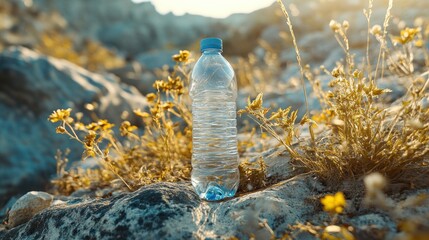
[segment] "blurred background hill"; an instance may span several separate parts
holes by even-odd
[[[159,68],[167,69],[174,64],[170,57],[181,49],[191,49],[197,59],[199,40],[204,37],[215,36],[224,39],[224,53],[235,67],[240,86],[239,106],[243,106],[247,97],[263,90],[266,94],[267,99],[278,105],[290,105],[300,109],[303,105],[303,98],[296,82],[298,69],[286,23],[277,4],[245,14],[237,13],[224,18],[218,18],[189,14],[178,16],[171,13],[159,14],[151,2],[137,3],[127,0],[0,0],[0,195],[0,207],[7,203],[11,196],[18,195],[31,189],[44,189],[50,178],[55,172],[55,154],[57,149],[80,148],[55,133],[55,128],[45,120],[52,111],[58,108],[73,108],[75,112],[89,113],[94,109],[98,116],[119,123],[124,115],[136,108],[144,108],[146,101],[144,94],[153,91],[152,83],[163,76]],[[350,43],[358,63],[363,58],[366,45],[367,23],[361,10],[367,7],[367,1],[351,0],[292,0],[284,2],[290,9],[304,63],[317,67],[322,64],[331,69],[344,54],[336,43],[328,24],[332,18],[338,21],[351,20],[349,34]],[[393,22],[390,27],[393,34],[405,26],[423,25],[428,19],[429,1],[414,0],[408,1],[396,1],[392,10]],[[372,24],[382,25],[385,15],[387,0],[374,1]],[[317,102],[310,100],[311,108],[317,108]],[[72,155],[71,159],[78,160],[80,156]]]

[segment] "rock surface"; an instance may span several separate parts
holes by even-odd
[[[47,193],[43,192],[31,191],[26,194],[17,200],[9,212],[8,221],[8,227],[14,227],[26,222],[32,218],[36,214],[49,207],[53,200],[53,196]]]
[[[76,154],[82,149],[72,141],[55,133],[55,126],[46,120],[53,110],[60,108],[73,108],[75,113],[81,111],[85,112],[84,104],[94,102],[99,106],[96,112],[99,117],[107,117],[114,122],[119,122],[122,111],[140,108],[145,104],[145,99],[137,90],[120,84],[118,80],[111,75],[103,75],[91,73],[66,61],[43,56],[31,50],[21,47],[11,47],[0,54],[0,129],[0,180],[0,207],[4,205],[10,196],[33,190],[41,190],[55,171],[55,153],[58,148],[63,149],[69,148],[76,149]],[[78,153],[74,158],[79,159]]]
[[[103,239],[154,239],[158,238],[169,239],[213,238],[233,236],[244,238],[256,232],[260,239],[266,239],[270,236],[268,230],[258,229],[259,219],[266,219],[270,226],[280,231],[284,230],[288,225],[303,218],[314,210],[312,204],[305,203],[315,187],[308,179],[300,179],[284,182],[263,191],[249,194],[223,202],[217,203],[204,202],[200,200],[191,187],[190,183],[163,183],[147,186],[133,193],[127,193],[107,199],[92,200],[76,199],[70,200],[62,205],[56,205],[37,215],[27,223],[0,234],[1,239],[56,239],[60,237],[64,239],[84,239],[88,238]]]
[[[0,228],[0,239],[147,239],[224,239],[230,237],[237,237],[241,239],[249,239],[252,233],[257,239],[270,239],[271,229],[278,238],[288,230],[288,226],[309,221],[313,224],[320,226],[330,221],[328,215],[323,212],[319,203],[319,198],[325,194],[326,189],[313,178],[302,176],[280,182],[268,188],[259,191],[238,196],[232,199],[220,202],[206,202],[199,199],[189,182],[175,183],[160,183],[146,186],[132,193],[120,193],[110,198],[102,199],[74,198],[70,197],[63,203],[57,204],[37,214],[28,222],[8,230]],[[396,224],[389,216],[382,212],[367,213],[363,212],[352,212],[348,215],[340,215],[340,221],[346,224],[353,224],[358,235],[365,239],[380,234],[388,239],[392,239],[397,233]],[[409,214],[405,217],[428,216],[429,207],[420,206],[419,208],[411,208]],[[302,233],[298,231],[293,233],[296,239],[316,239],[307,233]],[[268,227],[260,227],[264,221]]]
[[[209,202],[200,200],[189,182],[169,183],[158,183],[145,186],[134,192],[113,192],[109,198],[96,198],[92,195],[78,194],[67,197],[63,196],[56,196],[56,200],[49,207],[37,214],[27,222],[14,227],[8,225],[6,230],[0,224],[0,239],[146,239],[226,239],[230,237],[236,237],[240,239],[249,239],[252,234],[258,239],[270,239],[272,231],[278,238],[290,231],[289,226],[299,223],[310,222],[317,226],[323,226],[332,220],[323,210],[319,199],[327,193],[327,188],[310,175],[303,175],[292,178],[288,155],[284,153],[284,149],[280,147],[265,151],[262,155],[267,163],[268,176],[290,177],[264,189],[244,194],[239,194],[234,198],[219,202]],[[381,211],[374,211],[362,205],[359,210],[349,205],[345,210],[346,214],[339,215],[339,223],[354,225],[356,234],[364,239],[378,234],[392,240],[398,232],[395,219],[424,219],[429,213],[429,205],[424,204],[423,194],[429,194],[429,189],[422,189],[394,195],[398,206],[393,211],[394,215]],[[291,232],[296,239],[316,239],[311,235],[298,229]],[[13,209],[23,205],[19,199]],[[28,205],[29,212],[36,212]],[[52,199],[47,197],[47,203]],[[264,228],[261,223],[267,223]]]

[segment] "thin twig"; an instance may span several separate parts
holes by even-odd
[[[277,1],[280,5],[282,11],[286,18],[286,21],[289,28],[289,30],[291,34],[294,47],[296,54],[297,61],[300,69],[300,78],[305,98],[306,114],[309,119],[311,117],[310,113],[309,108],[307,91],[306,89],[304,77],[304,70],[302,66],[302,63],[299,49],[297,44],[296,39],[290,17],[285,6],[282,1],[283,0],[277,0]],[[314,138],[314,134],[310,124],[308,125],[311,136],[312,141],[313,145],[315,142]]]

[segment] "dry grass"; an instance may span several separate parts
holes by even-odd
[[[264,51],[264,56],[260,57],[253,53],[248,54],[247,58],[239,58],[235,64],[233,64],[236,76],[239,89],[244,90],[248,90],[252,94],[256,94],[260,92],[264,92],[274,87],[279,87],[279,81],[275,80],[279,78],[279,76],[282,70],[282,64],[278,55],[277,51],[270,46],[266,41],[259,41],[259,45]]]
[[[173,72],[163,73],[167,76],[167,80],[157,80],[153,86],[158,91],[145,95],[149,105],[147,109],[133,111],[141,119],[145,129],[139,129],[128,121],[124,121],[119,128],[120,137],[113,131],[114,125],[106,120],[100,120],[86,124],[81,122],[82,115],[72,118],[70,109],[60,109],[53,112],[48,120],[55,123],[60,122],[56,132],[65,135],[81,143],[84,148],[82,159],[93,158],[99,160],[99,168],[91,169],[74,168],[70,170],[66,170],[68,159],[60,151],[57,156],[58,168],[57,167],[58,177],[52,181],[55,187],[55,191],[62,194],[69,194],[79,189],[95,189],[99,188],[125,186],[131,191],[135,190],[141,186],[157,182],[176,182],[190,179],[191,165],[192,133],[192,119],[188,89],[190,78],[190,64],[192,60],[188,51],[181,51],[172,58],[177,62]],[[240,165],[241,181],[240,192],[245,192],[265,186],[265,163],[261,161],[254,163],[244,162]],[[247,139],[239,142],[240,154],[245,154],[247,148],[252,146],[253,133]]]
[[[85,124],[76,119],[70,118],[70,110],[61,110],[52,114],[50,118],[51,122],[60,122],[57,132],[61,134],[65,134],[84,145],[83,160],[90,157],[100,160],[100,168],[93,170],[76,169],[67,171],[63,168],[59,168],[59,176],[53,182],[59,192],[67,195],[80,188],[112,186],[112,181],[117,183],[119,180],[132,191],[140,186],[156,182],[166,181],[171,182],[189,179],[191,167],[190,163],[192,143],[191,138],[191,114],[189,108],[189,97],[186,82],[189,82],[189,51],[184,51],[173,57],[177,62],[175,69],[169,76],[167,80],[159,80],[154,83],[157,93],[149,93],[146,97],[149,105],[148,109],[133,111],[136,115],[140,117],[145,126],[142,135],[138,134],[138,128],[125,120],[118,129],[123,140],[112,131],[114,125],[105,120],[100,120],[96,122]],[[83,138],[76,131],[84,134]],[[65,113],[66,117],[60,115]]]
[[[272,113],[271,117],[264,117],[270,111],[262,106],[262,95],[260,95],[244,109],[240,113],[247,112],[265,130],[281,143],[291,155],[296,166],[304,171],[313,173],[331,185],[338,185],[344,180],[358,180],[371,172],[379,172],[393,181],[404,181],[411,183],[428,176],[429,170],[428,156],[429,148],[429,110],[427,105],[428,93],[427,88],[428,82],[427,73],[419,74],[413,72],[413,52],[415,46],[421,46],[421,37],[417,38],[419,30],[410,28],[402,30],[400,36],[392,36],[393,41],[401,46],[388,49],[387,28],[390,16],[391,1],[386,14],[383,31],[373,32],[380,45],[380,52],[376,67],[373,72],[368,55],[366,63],[359,68],[355,64],[349,48],[347,33],[349,22],[338,23],[333,20],[330,25],[338,42],[346,54],[346,61],[329,72],[325,69],[325,73],[332,76],[332,80],[329,85],[331,89],[327,91],[321,88],[306,69],[301,68],[302,76],[306,76],[317,92],[323,107],[322,113],[309,119],[308,114],[301,120],[301,124],[308,124],[312,138],[310,142],[300,140],[297,135],[297,140],[301,142],[299,149],[292,149],[291,144],[291,139],[297,131],[293,125],[295,112],[290,117],[285,110],[280,109]],[[396,75],[398,79],[406,77],[409,81],[408,92],[397,104],[389,107],[380,100],[382,96],[391,91],[387,89],[379,89],[375,80],[388,74],[385,68],[387,58],[392,75]],[[282,2],[278,1],[282,7],[288,23],[291,27],[290,18]],[[324,129],[317,137],[312,130],[317,128]],[[298,47],[295,43],[298,62],[301,66]],[[401,55],[401,61],[394,61],[393,55]],[[278,129],[283,130],[283,134],[278,134]],[[366,17],[370,22],[370,13]],[[289,28],[293,36],[293,29]],[[368,27],[368,34],[372,31]]]
[[[35,48],[43,54],[57,58],[66,60],[76,64],[92,71],[122,67],[126,63],[123,59],[119,57],[112,51],[106,48],[97,42],[89,39],[84,41],[81,45],[81,50],[77,50],[77,49],[72,38],[59,31],[55,30],[56,31],[49,31],[42,34]]]

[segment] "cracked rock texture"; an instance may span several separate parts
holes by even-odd
[[[213,238],[234,236],[246,238],[251,232],[264,239],[269,236],[268,230],[257,227],[259,219],[266,219],[271,227],[280,232],[286,229],[288,225],[305,218],[314,211],[313,204],[308,202],[307,198],[315,188],[319,187],[310,179],[301,178],[295,180],[285,181],[262,191],[248,194],[229,200],[217,203],[201,201],[195,193],[189,183],[160,183],[144,187],[134,193],[125,193],[106,199],[91,200],[80,198],[69,199],[63,204],[56,205],[38,214],[26,223],[7,231],[0,232],[0,238],[5,239],[147,239],[172,239]]]

